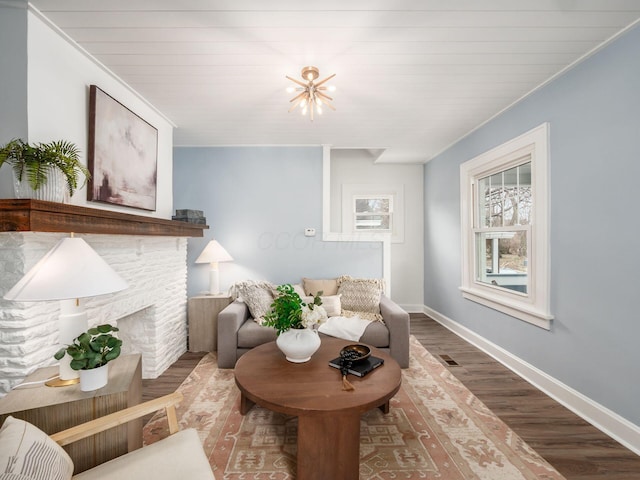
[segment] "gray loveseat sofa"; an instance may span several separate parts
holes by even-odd
[[[240,300],[235,300],[218,314],[218,367],[223,368],[233,368],[240,356],[257,346],[272,341],[276,340],[276,331],[271,327],[261,326],[252,319],[247,304]],[[389,298],[383,295],[380,298],[380,312],[385,322],[371,322],[360,339],[360,343],[371,345],[389,353],[399,364],[403,368],[407,368],[409,364],[409,314]]]

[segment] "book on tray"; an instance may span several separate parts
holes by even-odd
[[[384,364],[384,360],[377,357],[371,356],[366,359],[359,362],[353,363],[351,367],[347,370],[351,374],[360,377],[362,377],[380,366]],[[340,356],[328,362],[330,366],[335,368],[340,369]]]

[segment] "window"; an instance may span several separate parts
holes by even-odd
[[[547,329],[552,318],[549,309],[548,196],[548,124],[544,124],[509,142],[464,163],[461,167],[461,208],[463,251],[462,293],[464,297]]]
[[[390,235],[391,243],[404,243],[404,184],[394,184],[390,182],[386,184],[355,184],[345,183],[341,185],[339,211],[334,212],[339,220],[337,228],[346,233]]]
[[[354,231],[388,232],[392,232],[393,228],[393,195],[354,195],[353,200],[353,221]]]
[[[530,242],[530,217],[532,204],[531,189],[531,156],[527,155],[521,159],[524,163],[477,180],[473,194],[477,208],[475,225],[473,229],[476,243],[476,258],[475,277],[476,281],[524,293],[530,291],[528,284],[528,246]]]

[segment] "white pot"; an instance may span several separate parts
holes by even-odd
[[[320,346],[321,342],[320,338],[316,330],[308,329],[290,329],[280,334],[277,338],[276,343],[278,347],[284,354],[287,360],[294,363],[301,363],[309,361],[312,355],[317,351]]]
[[[48,171],[46,183],[36,190],[32,189],[25,175],[23,175],[22,182],[18,180],[14,171],[14,191],[17,199],[28,198],[56,202],[63,202],[65,198],[66,186],[65,178],[62,172],[55,167]]]
[[[108,364],[107,364],[97,368],[88,370],[80,370],[80,387],[81,391],[93,391],[106,386],[108,382]]]

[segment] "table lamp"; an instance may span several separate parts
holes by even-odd
[[[24,276],[4,297],[7,300],[26,302],[60,300],[59,330],[60,344],[64,346],[72,343],[74,339],[89,328],[83,299],[88,297],[116,292],[127,288],[128,284],[81,238],[76,238],[72,236],[62,239],[32,268]],[[60,363],[58,379],[52,379],[46,383],[50,386],[60,386],[78,383],[78,372],[70,368],[70,358],[67,353]]]
[[[220,293],[219,282],[219,269],[218,262],[234,261],[230,255],[216,240],[212,240],[207,245],[195,262],[196,263],[210,263],[210,270],[209,295],[215,295]]]

